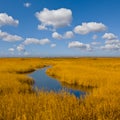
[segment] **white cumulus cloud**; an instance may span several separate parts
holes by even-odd
[[[120,40],[118,39],[113,39],[111,38],[116,38],[118,37],[113,35],[110,37],[105,38],[106,40],[104,45],[100,47],[102,48],[101,49],[105,50],[114,51],[120,51]]]
[[[90,45],[89,44],[85,44],[78,41],[73,41],[68,44],[68,48],[78,48],[82,50],[88,50],[88,51],[92,49]]]
[[[54,32],[53,34],[52,32],[52,37],[55,39],[62,39],[64,37],[62,35],[56,32]]]
[[[66,32],[62,35],[57,32],[53,32],[52,35],[53,38],[56,39],[70,39],[74,37],[74,35],[72,31],[68,31]]]
[[[2,32],[0,29],[0,37],[3,41],[14,42],[18,41],[23,40],[23,38],[17,35],[12,35],[6,32]]]
[[[35,14],[37,18],[41,23],[41,25],[46,26],[44,27],[48,26],[51,26],[55,29],[60,27],[69,26],[72,20],[72,11],[70,9],[62,8],[55,10],[50,10],[46,8],[45,7],[42,11],[38,12],[35,13],[37,14]]]
[[[120,43],[118,44],[105,44],[105,46],[101,46],[101,49],[108,50],[116,51],[120,50]]]
[[[99,32],[104,31],[108,28],[102,23],[93,22],[90,22],[86,23],[82,23],[82,25],[79,25],[74,28],[74,32],[77,34],[79,34],[83,35],[87,34],[91,32]]]
[[[102,47],[101,45],[101,49],[105,50],[114,51],[120,51],[120,40],[117,38],[119,37],[112,33],[105,33],[102,37],[104,40],[105,38],[105,43]]]
[[[48,28],[46,26],[42,25],[38,25],[38,29],[41,30],[47,30]]]
[[[64,34],[63,38],[68,39],[75,37],[74,36],[73,32],[72,31],[68,31]]]
[[[26,45],[33,44],[44,45],[50,43],[50,40],[46,38],[45,39],[41,39],[31,38],[26,38],[26,40],[22,43]]]
[[[18,45],[16,49],[20,52],[23,51],[25,51],[25,46],[23,44],[19,44],[21,45]]]
[[[0,13],[0,27],[6,25],[10,25],[17,26],[19,23],[19,21],[14,19],[11,15],[10,17],[7,13]]]
[[[27,3],[29,2],[25,3],[24,2],[24,6],[28,8],[29,7],[31,6],[31,3]]]
[[[112,33],[106,33],[101,37],[104,39],[109,40],[116,39],[118,37]]]

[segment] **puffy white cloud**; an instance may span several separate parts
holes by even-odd
[[[82,25],[79,25],[74,28],[74,32],[78,34],[84,35],[89,33],[92,32],[99,32],[104,31],[108,28],[102,23],[93,22],[89,22],[87,23],[82,23]]]
[[[101,49],[108,50],[112,50],[116,51],[120,50],[120,43],[118,44],[106,44],[105,46],[101,46]]]
[[[93,35],[92,39],[95,40],[99,37],[97,35]]]
[[[24,6],[28,8],[29,7],[31,6],[31,3],[27,3],[29,2],[25,3],[24,2]]]
[[[55,39],[62,39],[63,38],[62,35],[56,32],[54,32],[53,34],[52,32],[52,37]]]
[[[41,30],[47,30],[48,28],[46,26],[42,25],[38,25],[38,29]]]
[[[51,44],[52,49],[53,48],[56,47],[56,44]]]
[[[26,45],[33,44],[37,44],[42,45],[50,43],[50,40],[46,38],[45,39],[41,39],[31,38],[26,38],[26,40],[22,43]]]
[[[115,51],[119,51],[120,49],[120,40],[116,39],[111,39],[114,38],[118,38],[114,36],[112,36],[110,37],[104,38],[108,40],[105,41],[105,45],[100,47],[102,48],[100,49],[106,50]]]
[[[23,40],[23,38],[17,35],[12,35],[6,32],[2,32],[0,29],[0,38],[4,41],[13,42]]]
[[[112,33],[106,33],[101,37],[104,39],[110,40],[115,39],[118,37]]]
[[[101,49],[105,50],[114,51],[119,51],[120,49],[120,40],[118,39],[116,38],[118,38],[115,34],[111,33],[106,33],[101,37],[106,40],[105,43],[105,45],[100,47],[102,48]]]
[[[15,49],[13,48],[9,48],[8,51],[13,52],[14,52]]]
[[[68,31],[66,32],[62,35],[57,32],[53,32],[52,35],[53,38],[56,39],[68,39],[73,38],[74,35],[72,31]]]
[[[22,44],[21,44],[17,46],[17,50],[20,52],[23,51],[25,51],[25,46]]]
[[[69,26],[72,20],[72,11],[70,9],[62,8],[55,10],[50,10],[46,8],[44,8],[43,11],[37,12],[35,13],[37,14],[35,14],[37,18],[41,23],[41,25],[46,26],[52,26],[53,28],[57,28],[67,26]]]
[[[17,26],[19,23],[19,21],[14,19],[13,18],[12,16],[8,16],[7,13],[0,13],[0,27],[6,25],[10,25]]]
[[[78,48],[82,50],[92,50],[91,46],[89,44],[85,44],[78,41],[73,41],[68,44],[68,48]]]
[[[68,31],[64,34],[63,38],[68,39],[73,38],[74,35],[72,31]]]

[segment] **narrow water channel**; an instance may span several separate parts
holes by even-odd
[[[50,67],[46,67],[35,71],[28,75],[33,78],[35,82],[33,87],[35,88],[36,86],[38,89],[42,89],[46,91],[52,91],[59,92],[61,90],[65,90],[71,94],[73,94],[77,97],[81,97],[80,96],[85,94],[85,92],[78,90],[74,88],[75,89],[70,88],[70,85],[68,89],[66,86],[62,86],[62,84],[57,80],[53,78],[48,76],[46,73],[46,70]]]

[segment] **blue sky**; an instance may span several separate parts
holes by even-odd
[[[119,30],[120,22],[120,0],[61,0],[11,0],[13,1],[7,0],[3,0],[5,1],[0,1],[0,57],[25,56],[36,56],[40,57],[49,56],[47,57],[60,56],[120,56],[120,34]]]

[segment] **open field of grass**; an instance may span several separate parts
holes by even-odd
[[[45,58],[1,58],[0,61],[0,120],[120,120],[120,58],[49,58],[51,59]],[[47,69],[47,74],[58,79],[60,81],[66,83],[75,85],[79,85],[83,88],[89,89],[93,87],[92,92],[88,92],[85,97],[79,99],[74,96],[62,91],[58,94],[53,92],[47,93],[49,92],[39,91],[36,92],[32,90],[32,84],[34,84],[34,80],[25,74],[48,65],[52,65],[52,68]]]

